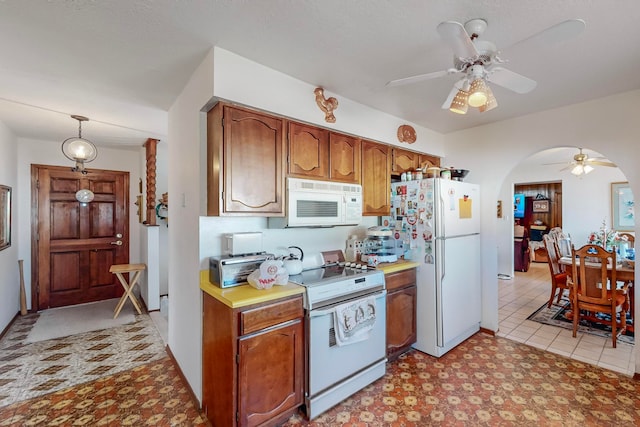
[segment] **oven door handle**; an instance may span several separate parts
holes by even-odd
[[[345,303],[343,302],[338,302],[340,303],[335,303],[323,309],[317,309],[309,311],[309,318],[319,317],[335,313],[335,308]],[[370,297],[374,297],[376,299],[380,298],[385,297],[387,293],[386,289],[376,293],[370,295],[364,296],[363,295],[362,299]]]

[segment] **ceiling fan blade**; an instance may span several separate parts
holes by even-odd
[[[414,83],[426,80],[440,77],[448,74],[451,72],[448,70],[440,71],[429,73],[417,75],[390,81],[386,83],[386,87],[392,87],[397,86]]]
[[[591,160],[586,160],[585,163],[587,164],[599,166],[616,167],[617,167],[617,165],[611,162],[607,162]]]
[[[438,25],[437,30],[441,37],[451,48],[456,56],[460,58],[470,58],[477,57],[478,53],[476,48],[462,24],[452,21],[445,21]]]
[[[551,44],[567,40],[577,36],[585,29],[586,25],[582,19],[570,19],[559,23],[528,37],[501,50],[504,52],[515,49],[524,50],[535,50],[537,47],[543,49],[547,47]]]
[[[546,163],[540,164],[544,166],[553,165],[567,165],[567,167],[568,167],[575,164],[575,162],[554,162],[550,163]]]
[[[519,74],[501,67],[494,67],[491,71],[488,77],[489,81],[513,91],[520,94],[527,93],[531,91],[537,86],[537,82]]]

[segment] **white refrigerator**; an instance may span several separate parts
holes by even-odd
[[[475,184],[437,178],[431,178],[418,181],[392,183],[392,203],[390,224],[394,229],[394,237],[406,258],[420,263],[417,272],[417,340],[413,347],[432,356],[440,357],[479,330],[481,313],[480,188]]]

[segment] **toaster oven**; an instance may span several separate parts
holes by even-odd
[[[210,257],[209,268],[209,276],[210,282],[222,288],[226,288],[240,285],[248,283],[247,277],[261,266],[259,265],[266,260],[274,258],[274,254],[262,253],[254,255],[228,256],[218,256]]]

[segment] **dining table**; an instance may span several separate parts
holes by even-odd
[[[634,319],[634,293],[633,288],[635,273],[635,269],[629,265],[626,261],[620,263],[616,263],[616,281],[621,282],[630,283],[628,290],[630,306],[630,318]],[[558,260],[559,264],[570,267],[573,265],[573,258],[568,256],[563,256]],[[600,264],[598,263],[591,263],[587,261],[587,266],[591,265],[595,267],[599,268]],[[607,267],[609,271],[613,270],[610,262]],[[633,332],[633,323],[627,327]],[[570,277],[571,272],[569,267],[567,273]],[[577,257],[577,264],[579,265],[581,260]]]

